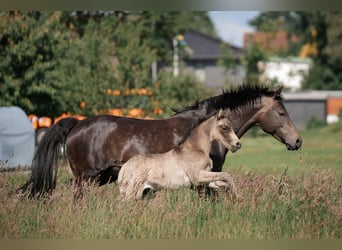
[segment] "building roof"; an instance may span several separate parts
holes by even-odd
[[[288,92],[283,93],[285,100],[304,100],[302,101],[309,100],[325,100],[328,98],[342,98],[342,91],[325,91],[313,90],[311,91],[291,92],[292,93]]]
[[[187,45],[192,49],[193,53],[189,58],[190,60],[207,59],[220,59],[222,56],[222,46],[228,46],[234,50],[234,54],[241,53],[242,49],[238,47],[230,45],[231,44],[226,43],[220,39],[192,30],[188,30],[184,35]]]
[[[261,32],[263,31],[249,32],[244,34],[244,47],[246,48],[250,46],[252,44],[256,44],[260,46],[262,48],[268,51],[280,51],[289,49],[290,43],[298,43],[300,40],[300,38],[294,34],[289,35],[286,31],[280,30],[280,31],[273,33]]]

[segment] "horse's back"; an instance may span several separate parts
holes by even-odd
[[[116,163],[124,163],[132,157],[139,154],[148,154],[163,153],[169,150],[179,143],[189,126],[184,119],[175,117],[167,119],[153,120],[137,119],[124,117],[105,115],[100,115],[90,118],[84,119],[77,124],[70,133],[67,139],[67,155],[73,172],[75,176],[92,177],[109,168],[117,165]],[[181,121],[183,126],[178,126]]]

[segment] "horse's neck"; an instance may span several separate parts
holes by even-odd
[[[260,112],[263,106],[261,100],[254,103],[252,103],[246,106],[233,111],[229,114],[230,119],[234,128],[235,133],[236,133],[239,138],[243,136],[248,130],[250,128],[254,125],[259,121],[259,118]]]
[[[186,151],[195,149],[200,151],[208,155],[209,155],[210,148],[213,140],[212,141],[211,135],[211,131],[214,125],[215,119],[215,117],[213,116],[200,124],[195,128],[187,139],[181,146],[181,150]]]

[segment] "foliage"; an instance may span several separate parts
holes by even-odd
[[[202,99],[211,94],[209,90],[204,87],[203,83],[198,80],[193,76],[189,74],[183,73],[176,77],[173,77],[171,72],[163,71],[159,73],[158,78],[157,86],[155,94],[156,94],[156,99],[161,107],[164,111],[167,116],[173,113],[171,109],[178,109],[183,107],[187,105],[193,104],[197,100]]]
[[[303,88],[308,89],[316,89],[331,90],[342,89],[342,76],[341,72],[342,68],[341,64],[342,52],[340,42],[342,18],[342,13],[335,11],[321,11],[317,12],[297,11],[292,11],[288,12],[262,12],[254,19],[249,22],[258,30],[269,32],[274,32],[280,30],[286,30],[290,37],[293,33],[300,37],[300,41],[296,44],[290,44],[288,55],[298,55],[304,57],[310,57],[314,59],[314,64],[305,80]]]
[[[234,53],[231,47],[227,46],[221,46],[222,56],[219,60],[218,63],[218,65],[222,66],[226,72],[230,70],[235,68],[236,66],[236,60],[234,56]]]
[[[287,55],[298,55],[302,45],[303,46],[309,44],[317,44],[318,51],[322,50],[326,43],[326,38],[325,34],[326,28],[325,18],[326,14],[325,12],[285,11],[271,11],[269,12],[262,12],[254,19],[250,20],[249,24],[257,29],[257,30],[262,31],[269,33],[274,33],[281,30],[286,30],[288,33],[288,37],[289,41],[292,35],[293,34],[298,35],[301,41],[297,42],[300,46],[290,45],[290,51],[292,54]]]
[[[311,118],[307,123],[307,129],[311,129],[320,128],[326,126],[326,122],[323,120],[322,120],[315,118]]]
[[[303,84],[303,88],[306,89],[327,90],[335,90],[342,89],[341,78],[334,72],[333,68],[327,66],[326,64],[322,64],[317,62],[311,67],[308,75],[304,78],[305,80]]]
[[[7,12],[2,16],[1,29],[1,49],[0,71],[1,93],[6,93],[0,100],[0,105],[19,105],[27,112],[33,112],[40,116],[44,115],[55,116],[66,111],[80,112],[79,104],[82,100],[87,101],[89,109],[96,109],[101,105],[101,101],[95,99],[101,91],[101,85],[106,85],[112,79],[109,73],[111,69],[106,56],[108,52],[107,44],[100,39],[99,32],[91,22],[86,29],[92,32],[80,39],[73,31],[71,26],[67,28],[63,18],[69,14],[60,12],[31,12],[17,13]],[[94,111],[89,110],[88,114]]]
[[[265,52],[258,46],[258,45],[254,44],[245,49],[245,63],[247,72],[246,73],[247,82],[254,83],[259,81],[259,72],[258,63],[266,60],[267,56]]]
[[[321,25],[322,29],[325,28],[324,33],[325,31],[324,39],[320,39],[320,42],[318,42],[318,49],[320,53],[315,59],[315,64],[310,70],[310,74],[305,78],[304,88],[308,89],[331,90],[342,90],[342,75],[341,71],[342,53],[341,46],[339,40],[341,33],[340,28],[342,21],[342,12],[327,12],[322,18],[321,22],[325,23]]]
[[[77,113],[87,116],[97,114],[102,110],[118,105],[112,97],[106,95],[106,89],[112,89],[153,88],[150,72],[152,61],[167,61],[172,59],[172,37],[190,28],[200,29],[205,32],[215,32],[206,12],[165,12],[157,11],[153,12],[93,11],[65,12],[26,12],[0,12],[0,106],[18,105],[28,113],[34,113],[39,116],[48,116],[55,117],[65,112]],[[194,25],[192,20],[198,20]],[[86,104],[80,107],[80,103]]]

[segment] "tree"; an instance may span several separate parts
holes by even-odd
[[[342,48],[340,44],[342,17],[342,12],[328,12],[324,11],[318,12],[312,12],[292,11],[290,12],[261,12],[259,16],[249,22],[259,30],[269,31],[280,30],[285,30],[290,34],[292,33],[298,35],[301,39],[298,45],[290,47],[289,54],[296,55],[303,57],[310,57],[315,61],[306,78],[302,88],[313,89],[342,89],[342,74],[340,73],[342,68]]]
[[[257,45],[252,44],[254,45],[252,45],[245,49],[245,63],[247,72],[246,73],[247,82],[251,83],[255,83],[259,81],[259,72],[258,63],[262,61],[265,61],[267,57],[264,51]]]
[[[329,64],[334,65],[334,67],[337,71],[341,72],[342,70],[342,46],[341,42],[342,32],[341,28],[342,26],[342,13],[340,12],[330,12],[327,16],[327,27],[326,33],[327,39],[327,43],[323,51],[323,53],[327,56]]]
[[[301,46],[299,46],[292,44],[290,48],[291,55],[297,56],[300,52],[304,45],[306,50],[311,44],[312,49],[314,46],[318,52],[305,55],[308,56],[318,56],[324,47],[326,43],[326,37],[325,33],[326,29],[326,12],[314,12],[292,11],[281,11],[279,12],[262,12],[255,18],[250,21],[250,25],[254,26],[257,30],[272,33],[282,30],[287,31],[289,42],[292,35],[296,35],[301,38],[299,42],[295,41]]]
[[[46,115],[54,117],[59,115],[63,112],[85,112],[80,109],[79,105],[82,100],[88,99],[88,106],[92,111],[86,109],[85,114],[89,114],[102,105],[98,98],[94,97],[100,88],[99,84],[109,83],[109,79],[104,80],[103,76],[110,78],[110,64],[106,62],[108,53],[106,45],[96,33],[88,34],[83,41],[72,28],[64,23],[65,17],[70,13],[62,12],[6,12],[1,16],[2,20],[0,26],[1,32],[0,77],[2,97],[0,101],[0,105],[19,105],[27,112],[33,112],[40,116]],[[89,101],[92,97],[96,98],[93,102]]]
[[[326,42],[323,47],[321,54],[316,60],[315,65],[311,68],[309,76],[306,79],[304,86],[305,88],[324,89],[330,90],[337,89],[342,90],[342,72],[341,74],[342,66],[342,47],[340,43],[340,39],[342,35],[341,29],[342,21],[342,12],[328,12],[326,15]]]
[[[68,112],[89,115],[97,114],[106,108],[121,105],[117,98],[106,95],[107,89],[147,88],[154,88],[150,74],[152,61],[169,61],[172,57],[172,38],[192,27],[207,32],[215,32],[206,12],[135,12],[93,11],[71,12],[0,12],[0,105],[19,105],[28,113],[34,113],[40,116],[58,116],[63,112]]]

